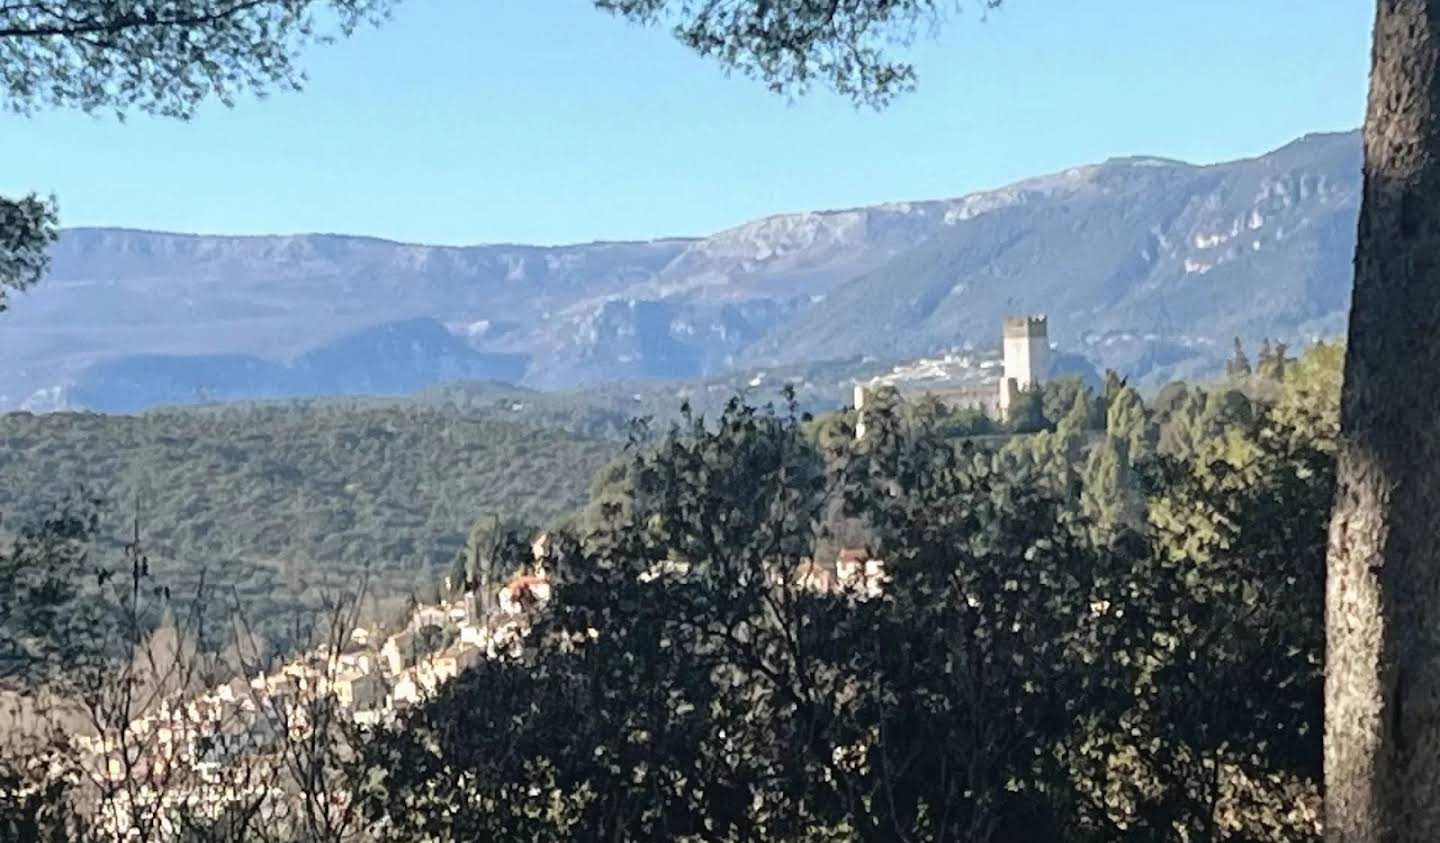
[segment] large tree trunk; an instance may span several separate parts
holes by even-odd
[[[1325,763],[1326,839],[1332,843],[1440,841],[1440,123],[1440,78],[1440,0],[1379,0],[1374,33],[1371,84],[1364,134],[1365,168],[1342,406],[1337,495],[1330,532],[1326,612],[1327,646]]]

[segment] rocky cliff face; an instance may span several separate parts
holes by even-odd
[[[1138,375],[1175,373],[1212,366],[1223,357],[1232,336],[1275,336],[1295,340],[1342,332],[1348,303],[1351,260],[1360,189],[1360,153],[1356,134],[1310,136],[1261,158],[1202,168],[1156,159],[1124,159],[1069,171],[1056,178],[1063,186],[959,219],[921,244],[840,285],[824,299],[746,350],[747,363],[829,357],[851,349],[896,356],[919,354],[959,337],[985,336],[1007,313],[1041,311],[1050,314],[1051,340]]]
[[[139,404],[176,400],[188,390],[235,397],[295,390],[320,393],[408,389],[474,374],[555,388],[637,377],[694,377],[741,365],[772,365],[867,355],[904,358],[970,342],[991,343],[1003,314],[1045,310],[1060,347],[1151,379],[1214,369],[1234,335],[1302,340],[1343,330],[1360,187],[1358,134],[1310,135],[1262,157],[1204,167],[1154,158],[1115,159],[960,198],[768,217],[701,239],[547,247],[500,245],[448,249],[345,236],[213,237],[101,229],[67,230],[55,248],[52,275],[0,320],[0,405],[112,402],[97,395],[131,392]]]

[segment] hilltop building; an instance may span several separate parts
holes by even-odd
[[[1042,314],[1007,317],[1002,324],[1000,376],[984,375],[994,360],[981,361],[974,368],[980,380],[926,388],[925,392],[951,407],[978,410],[998,420],[1004,420],[1023,391],[1041,383],[1049,375],[1052,363],[1047,317]],[[865,417],[867,405],[873,403],[875,386],[884,383],[903,389],[904,381],[898,382],[902,367],[897,367],[896,374],[854,385],[853,405],[857,413],[856,436],[863,439],[866,430]],[[911,368],[952,363],[953,355],[948,355],[942,360],[920,361]],[[968,365],[968,356],[962,365]]]
[[[853,403],[856,413],[856,419],[855,434],[857,439],[864,437],[866,431],[865,414],[868,391],[866,385],[857,383],[854,387]]]
[[[1040,383],[1043,377],[1050,371],[1050,353],[1046,315],[1007,317],[1002,326],[1003,348],[1003,372],[998,397],[999,418],[1005,418],[1011,406],[1022,391]]]

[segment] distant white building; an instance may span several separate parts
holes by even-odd
[[[408,629],[390,637],[381,649],[381,656],[392,675],[398,675],[415,662],[415,637],[413,632]]]
[[[1048,334],[1048,320],[1044,314],[1009,317],[1002,324],[1002,371],[998,383],[972,383],[933,389],[926,391],[947,405],[958,408],[977,409],[996,419],[1006,419],[1014,403],[1022,392],[1043,382],[1050,372],[1052,362]],[[866,431],[866,411],[872,395],[872,385],[876,383],[900,383],[907,379],[917,378],[929,371],[920,362],[903,367],[896,367],[896,378],[882,378],[854,385],[853,403],[857,416],[855,431],[857,438],[863,438]],[[980,371],[992,369],[997,364],[989,360],[976,362],[968,357],[956,357],[952,354],[938,362]]]
[[[336,677],[334,684],[336,696],[341,706],[355,713],[369,712],[381,708],[386,700],[385,690],[379,677],[374,673],[355,671],[348,671]]]
[[[516,578],[500,590],[498,602],[501,612],[507,615],[519,615],[543,605],[550,597],[551,590],[548,580],[544,577],[532,575],[523,575]]]
[[[836,563],[836,578],[841,587],[853,590],[861,598],[875,598],[880,596],[888,579],[883,560],[873,558],[870,553],[862,549],[850,549],[846,548],[839,553]]]
[[[1049,372],[1050,364],[1047,317],[1043,315],[1007,318],[1003,325],[1003,352],[1004,368],[998,398],[998,405],[1001,419],[1007,417],[1011,406],[1022,391],[1039,384]]]

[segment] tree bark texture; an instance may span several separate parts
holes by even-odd
[[[1364,190],[1360,215],[1341,414],[1338,484],[1329,537],[1326,609],[1325,813],[1327,843],[1402,843],[1440,840],[1440,122],[1440,63],[1440,0],[1378,0],[1364,141]]]

